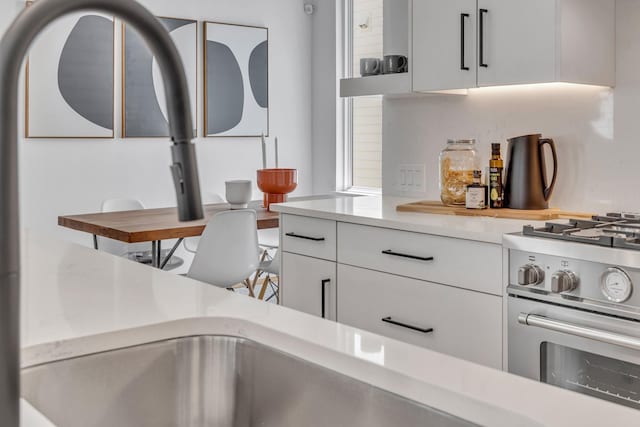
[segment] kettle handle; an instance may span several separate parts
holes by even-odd
[[[544,138],[546,139],[540,139],[539,143],[540,153],[541,158],[544,158],[544,145],[549,145],[552,153],[554,165],[553,174],[551,182],[548,187],[544,191],[544,195],[545,201],[549,201],[550,198],[556,183],[558,170],[558,159],[555,144],[553,139]],[[546,176],[546,171],[542,170],[542,176]],[[541,167],[544,167],[544,162],[541,162]],[[546,182],[543,184],[546,185]]]

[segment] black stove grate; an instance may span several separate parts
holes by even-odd
[[[523,226],[523,235],[542,238],[546,238],[609,247],[640,250],[640,214],[614,213],[609,213],[604,216],[594,216],[592,220],[572,219],[561,222],[547,222],[544,227]]]

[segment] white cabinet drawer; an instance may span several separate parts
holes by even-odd
[[[499,245],[375,227],[343,223],[338,223],[338,262],[351,265],[444,284],[502,296],[502,249]]]
[[[286,214],[281,216],[282,249],[287,252],[305,255],[317,258],[336,261],[336,222],[334,221]]]
[[[336,271],[336,263],[309,257],[287,253],[282,253],[282,273],[280,277],[280,286],[282,305],[310,314],[332,320],[336,320],[336,298],[337,294]]]
[[[372,271],[338,264],[338,275],[340,282],[338,290],[338,321],[342,323],[474,362],[499,369],[502,369],[502,298],[495,296]]]

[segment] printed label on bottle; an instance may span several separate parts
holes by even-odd
[[[485,188],[487,187],[468,187],[466,195],[466,208],[471,209],[485,209],[485,193],[486,195]]]
[[[499,208],[503,207],[503,184],[502,180],[503,172],[503,168],[490,168],[490,204],[492,208]]]

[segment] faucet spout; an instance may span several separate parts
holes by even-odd
[[[52,21],[69,13],[92,10],[117,16],[135,28],[144,39],[156,58],[163,75],[171,139],[173,143],[171,169],[176,189],[179,220],[184,221],[199,219],[203,217],[195,151],[192,141],[193,133],[188,87],[181,60],[176,48],[166,30],[152,14],[134,0],[38,0],[17,17],[0,41],[0,387],[0,425],[4,427],[19,427],[20,372],[19,367],[20,343],[19,264],[18,159],[18,85],[20,70],[27,51],[36,36]]]

